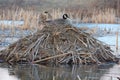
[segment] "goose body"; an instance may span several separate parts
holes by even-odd
[[[45,11],[44,13],[46,14],[46,19],[47,17],[46,21],[51,20],[52,20],[52,16],[49,12]]]
[[[52,19],[52,17],[46,10],[43,14],[42,12],[39,18],[39,21],[44,23],[45,22]]]
[[[68,15],[67,14],[63,14],[63,17],[60,19],[56,19],[52,21],[57,25],[61,25],[59,26],[63,25],[67,25],[71,24],[71,22]]]
[[[69,16],[67,14],[63,14],[62,18],[53,20],[47,20],[47,17],[43,17],[42,21],[45,25],[50,26],[63,27],[61,26],[71,25],[71,22]],[[46,11],[47,15],[49,14],[47,13]],[[45,16],[46,16],[46,15],[45,14]]]

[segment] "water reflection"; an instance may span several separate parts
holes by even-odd
[[[101,78],[100,80],[118,80],[117,77],[120,77],[120,65],[115,65],[107,71]]]
[[[4,66],[1,66],[0,70],[0,74],[3,74],[1,75],[0,76],[0,80],[81,80],[79,79],[84,80],[117,80],[117,78],[120,74],[120,66],[118,65],[111,64],[99,65],[86,65],[88,66],[82,65],[75,65],[71,66],[67,65],[53,66],[46,66],[48,67],[41,65],[19,65],[21,64],[17,65],[13,67],[7,65],[2,68]]]
[[[14,75],[9,74],[8,68],[0,68],[0,80],[21,80],[19,79]]]

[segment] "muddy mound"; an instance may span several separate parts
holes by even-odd
[[[97,63],[108,62],[108,61],[112,62],[116,62],[117,60],[115,56],[113,55],[111,50],[109,46],[96,39],[89,34],[71,25],[62,26],[62,27],[51,26],[46,25],[48,26],[44,26],[44,27],[42,30],[38,31],[32,35],[26,36],[25,38],[21,39],[8,47],[7,49],[1,51],[0,53],[1,53],[0,57],[6,61],[10,63],[24,62],[37,63],[53,63],[58,64],[62,63],[69,64],[86,64]]]

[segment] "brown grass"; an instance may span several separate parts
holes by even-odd
[[[23,29],[28,29],[29,27],[29,29],[37,26],[37,22],[39,14],[40,13],[35,12],[32,10],[27,10],[27,11],[21,8],[17,8],[16,10],[1,10],[0,13],[1,11],[0,20],[11,20],[16,21],[17,20],[18,21],[23,20],[24,21],[24,25],[16,26],[22,28]],[[5,24],[0,25],[3,27],[1,28],[5,28]],[[15,26],[14,24],[10,26]]]
[[[116,11],[113,9],[109,9],[99,10],[93,9],[92,11],[86,10],[75,10],[77,9],[73,10],[64,10],[66,9],[62,10],[60,9],[56,9],[52,11],[52,15],[54,15],[53,18],[53,19],[60,18],[61,18],[61,17],[64,13],[68,13],[71,19],[75,20],[76,22],[91,23],[116,23]]]
[[[116,18],[116,14],[114,9],[104,9],[106,10],[102,10],[98,11],[94,10],[91,20],[93,23],[115,23]]]
[[[64,9],[54,9],[49,12],[52,14],[52,18],[54,19],[61,18],[64,13],[68,13],[71,19],[75,20],[77,22],[92,23],[115,23],[116,15],[115,11],[114,9],[110,9],[98,10],[94,9],[93,11],[85,10],[78,10],[74,9],[76,10]],[[24,25],[20,25],[16,27],[20,27],[22,29],[30,29],[39,27],[38,23],[39,19],[39,17],[42,12],[36,11],[31,9],[27,10],[22,8],[17,8],[13,10],[0,10],[0,20],[14,20],[12,21],[18,20],[22,20],[24,21]],[[1,26],[2,30],[3,29],[7,27],[9,27],[3,24]],[[13,24],[12,26],[14,27],[15,25]]]

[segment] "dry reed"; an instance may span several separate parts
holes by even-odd
[[[100,10],[96,10],[96,9],[92,11],[86,10],[76,10],[60,9],[54,9],[50,11],[52,16],[52,19],[62,18],[61,17],[64,13],[68,13],[70,17],[73,21],[75,20],[77,22],[82,22],[86,23],[90,22],[95,23],[115,23],[116,18],[116,14],[114,9],[108,9]],[[10,26],[18,27],[22,29],[28,29],[35,28],[39,27],[38,23],[39,21],[39,17],[42,12],[37,11],[30,9],[32,10],[26,10],[22,8],[17,8],[13,10],[0,10],[0,20],[4,20],[21,21],[21,20],[25,22],[24,23],[23,25],[17,25],[13,24]],[[8,28],[11,27],[5,24],[0,24],[2,29]]]
[[[32,10],[25,10],[21,8],[17,8],[14,10],[1,10],[0,20],[6,20],[19,21],[24,21],[24,24],[22,25],[18,25],[12,24],[10,25],[16,27],[23,29],[29,29],[37,27],[38,17],[40,14],[40,13],[35,12]],[[8,28],[10,27],[10,26],[8,27],[9,26],[5,24],[1,24],[1,25],[4,30],[5,26]]]
[[[94,10],[93,13],[91,20],[93,23],[115,23],[116,19],[116,14],[114,9],[106,9],[104,10],[100,10],[98,11]]]
[[[62,13],[68,13],[71,19],[74,20],[79,23],[79,22],[88,23],[117,23],[116,20],[116,11],[113,9],[111,9],[107,8],[109,9],[99,10],[94,9],[90,11],[88,10],[71,10],[63,9],[65,10],[57,9],[52,11],[52,15],[54,15],[53,18],[53,19],[60,18],[62,18],[60,17],[64,14]]]

